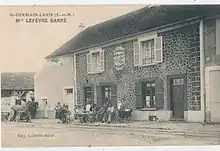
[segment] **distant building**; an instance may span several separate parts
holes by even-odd
[[[20,105],[30,98],[30,96],[34,91],[34,77],[35,73],[25,72],[21,72],[17,73],[1,73],[1,102],[2,106],[3,106],[9,103],[12,105],[16,105],[14,104]],[[21,97],[17,99],[14,99],[18,97]]]

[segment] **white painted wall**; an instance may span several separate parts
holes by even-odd
[[[47,99],[48,105],[52,108],[54,108],[57,101],[60,101],[61,103],[66,100],[63,100],[63,88],[66,87],[72,86],[73,88],[74,83],[73,64],[73,55],[67,55],[69,56],[64,56],[60,57],[62,64],[58,63],[58,64],[53,63],[49,61],[46,61],[43,66],[41,70],[36,74],[35,79],[35,97],[37,101],[42,102],[40,101],[42,97],[47,97],[48,101]],[[72,102],[74,101],[73,99]]]

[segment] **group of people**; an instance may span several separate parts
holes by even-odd
[[[129,118],[131,115],[132,110],[126,108],[119,102],[117,106],[114,107],[111,101],[106,101],[106,103],[100,106],[98,106],[90,101],[86,101],[88,102],[84,105],[80,107],[81,106],[75,106],[75,119],[79,119],[80,118],[82,122],[98,122],[107,123],[114,122],[123,121],[124,118]]]
[[[39,103],[35,102],[34,98],[31,98],[31,100],[26,100],[24,104],[19,105],[15,105],[11,106],[11,111],[9,112],[8,119],[10,121],[24,121],[28,122],[32,120],[31,119],[35,118],[37,109],[38,108],[38,104]]]
[[[55,107],[55,117],[58,121],[59,122],[61,121],[63,123],[69,123],[70,121],[70,117],[71,113],[69,109],[68,105],[64,104],[62,106],[60,102],[57,102],[56,106]]]

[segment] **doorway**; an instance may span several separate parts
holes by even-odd
[[[171,102],[170,100],[171,105],[172,115],[173,117],[171,118],[176,119],[184,119],[184,115],[185,101],[185,82],[184,77],[178,77],[174,78],[171,78],[170,81],[170,94]]]
[[[109,103],[111,103],[108,101],[111,101],[111,86],[109,85],[105,86],[102,86],[102,104]]]

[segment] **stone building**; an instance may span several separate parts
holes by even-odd
[[[132,116],[132,120],[149,120],[149,116],[156,116],[160,121],[181,120],[196,122],[220,122],[220,116],[217,111],[220,106],[220,95],[219,91],[220,81],[220,22],[219,18],[220,10],[220,6],[183,6],[155,6],[148,8],[144,8],[87,28],[69,41],[49,56],[46,58],[54,58],[68,54],[72,54],[74,63],[74,93],[76,104],[83,104],[88,98],[98,105],[104,104],[106,100],[110,100],[113,105],[117,107],[117,102],[121,101],[129,107],[134,109]]]

